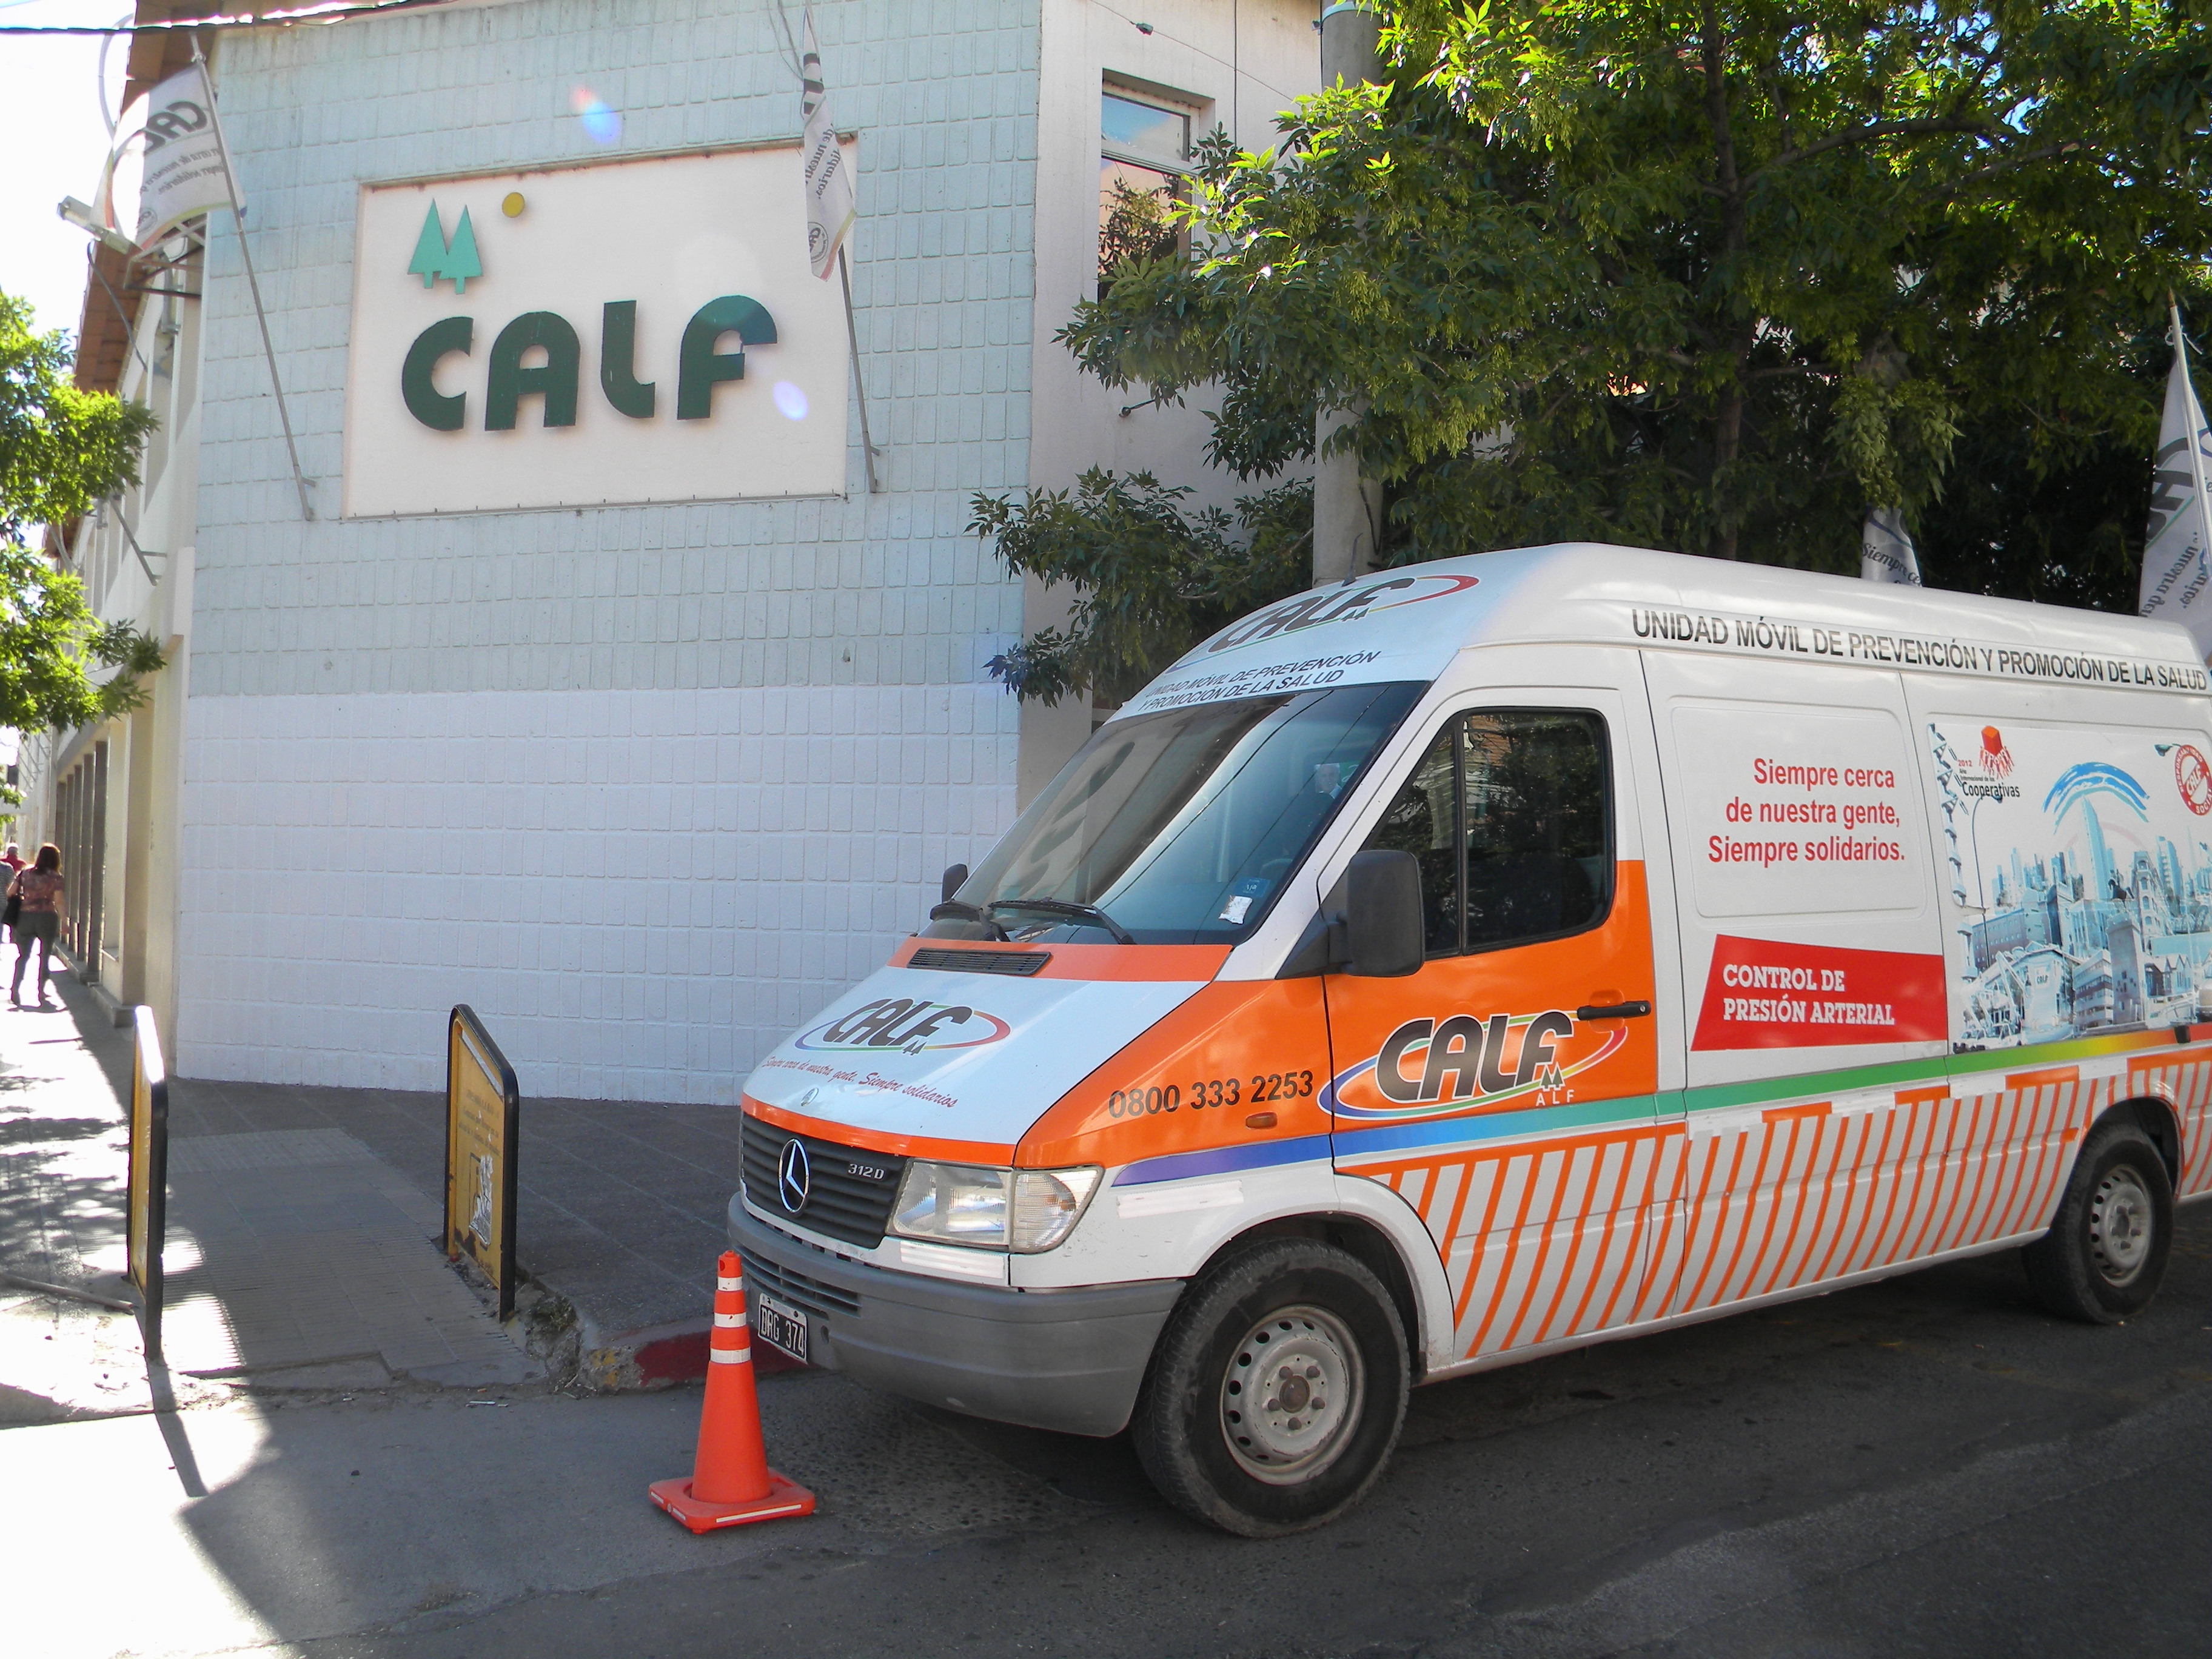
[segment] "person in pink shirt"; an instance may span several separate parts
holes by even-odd
[[[21,902],[14,933],[18,955],[10,991],[10,1005],[21,1007],[20,983],[33,943],[39,945],[40,967],[37,985],[39,1006],[47,1006],[46,988],[50,978],[50,952],[58,933],[59,914],[66,897],[58,847],[49,842],[40,848],[33,867],[18,871],[10,882],[6,895]]]

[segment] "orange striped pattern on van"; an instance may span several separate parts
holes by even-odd
[[[1767,1121],[1684,1136],[1672,1201],[1654,1245],[1660,1273],[1672,1284],[1662,1312],[1679,1315],[1721,1307],[2031,1231],[2048,1220],[2072,1146],[2090,1116],[2092,1091],[2069,1082],[1968,1098],[1905,1098],[1890,1109]]]
[[[1469,1360],[1668,1317],[1700,1313],[1931,1258],[1976,1244],[2033,1235],[2048,1223],[2086,1127],[2116,1102],[2154,1093],[2172,1106],[2182,1139],[2181,1196],[2212,1192],[2212,1057],[2187,1060],[2170,1051],[2084,1080],[2075,1067],[2009,1074],[1999,1091],[1957,1097],[1940,1085],[1899,1089],[1887,1103],[1829,1101],[1707,1115],[1708,1121],[1656,1121],[1549,1139],[1346,1160],[1346,1171],[1383,1182],[1416,1209],[1437,1245],[1452,1291],[1455,1349]]]

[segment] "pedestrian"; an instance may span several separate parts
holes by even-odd
[[[18,954],[10,990],[10,1006],[21,1007],[20,985],[33,943],[39,946],[38,1005],[47,1007],[46,988],[50,975],[50,952],[58,933],[60,908],[64,901],[64,884],[60,871],[60,854],[58,846],[49,842],[40,847],[33,867],[20,870],[9,883],[6,896],[21,902],[13,932]]]
[[[0,891],[4,891],[6,887],[24,867],[24,863],[20,855],[19,844],[9,841],[5,846],[4,852],[0,852],[0,866],[5,866],[7,873],[0,878]],[[4,915],[0,915],[0,942],[4,942],[7,933]]]

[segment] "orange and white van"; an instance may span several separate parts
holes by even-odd
[[[1398,1434],[1408,1386],[1850,1285],[1950,1258],[2021,1245],[2044,1299],[2087,1320],[2115,1320],[2147,1302],[2163,1272],[2174,1201],[2212,1192],[2212,696],[2186,635],[2168,624],[1581,544],[1492,554],[1387,571],[1275,604],[1199,645],[1100,729],[975,872],[955,868],[923,932],[761,1062],[744,1091],[744,1183],[728,1215],[764,1340],[883,1389],[970,1414],[1096,1436],[1131,1429],[1143,1463],[1171,1502],[1230,1530],[1265,1534],[1326,1520],[1374,1482]]]

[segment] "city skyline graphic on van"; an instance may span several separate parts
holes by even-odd
[[[2152,734],[2045,726],[1987,726],[1948,720],[1929,722],[1944,849],[1953,1047],[1959,1051],[2019,1046],[2112,1031],[2190,1024],[2212,1008],[2212,824],[2197,784],[2203,757],[2185,741],[2157,742]]]

